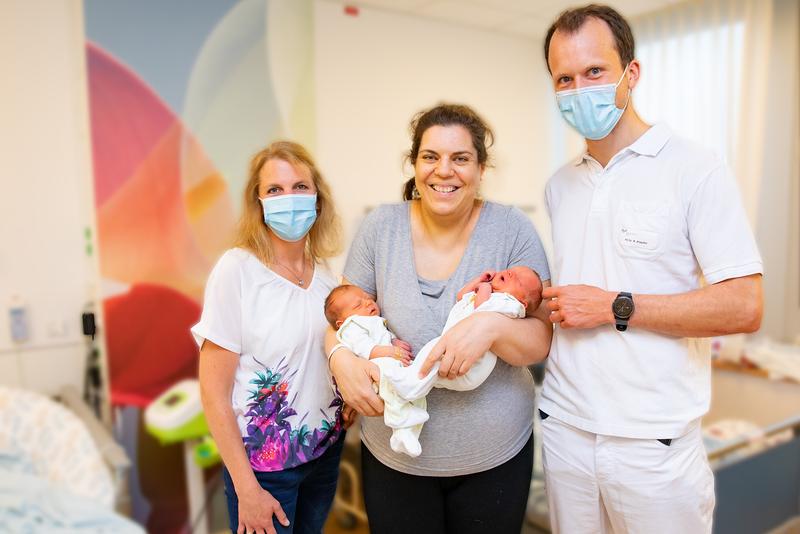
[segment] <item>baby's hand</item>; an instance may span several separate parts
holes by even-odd
[[[489,270],[485,271],[473,279],[471,280],[460,289],[457,295],[457,300],[461,300],[464,294],[475,291],[480,284],[489,282],[495,277],[496,271]]]
[[[411,345],[407,342],[396,338],[391,341],[392,346],[399,347],[399,348],[403,349],[408,352],[411,353]]]
[[[370,359],[382,357],[391,357],[401,362],[405,366],[410,365],[412,358],[410,350],[407,350],[401,347],[392,345],[386,346],[377,346],[373,348],[370,354]]]
[[[411,362],[414,358],[411,346],[408,342],[395,338],[391,342],[395,349],[395,353],[394,357],[402,362],[404,366],[409,366]]]
[[[356,420],[359,414],[350,405],[344,404],[342,412],[343,425],[345,429],[349,429]]]
[[[413,359],[410,349],[406,349],[398,346],[394,346],[395,352],[393,356],[396,360],[400,361],[404,366],[409,366]]]

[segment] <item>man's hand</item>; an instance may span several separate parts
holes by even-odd
[[[574,328],[587,329],[614,323],[615,321],[612,310],[612,304],[617,294],[593,286],[583,285],[566,285],[545,288],[542,293],[543,299],[550,299],[545,305],[550,311],[549,320],[563,328]]]

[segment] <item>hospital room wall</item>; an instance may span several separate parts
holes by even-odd
[[[0,158],[1,163],[0,193],[0,384],[13,384],[52,393],[65,384],[82,385],[86,347],[81,331],[81,313],[95,291],[96,267],[94,257],[87,254],[93,217],[91,185],[91,162],[85,82],[83,20],[81,1],[50,2],[46,0],[0,2],[0,59],[3,81],[0,87]],[[17,343],[11,340],[9,309],[20,301],[28,321],[28,340]]]

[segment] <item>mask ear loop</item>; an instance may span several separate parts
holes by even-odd
[[[626,66],[619,81],[616,83],[615,90],[625,77],[629,70],[628,70],[632,62],[629,62]],[[622,109],[623,114],[624,113],[629,103],[632,91],[632,89],[628,85],[627,93],[627,97],[626,102]],[[616,103],[615,106],[616,108]]]

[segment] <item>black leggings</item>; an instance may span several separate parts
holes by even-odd
[[[362,469],[365,500],[370,532],[374,534],[445,534],[519,534],[523,524],[533,467],[533,438],[532,435],[521,451],[507,462],[489,470],[473,474],[449,477],[416,476],[402,473],[384,465],[362,444]]]

